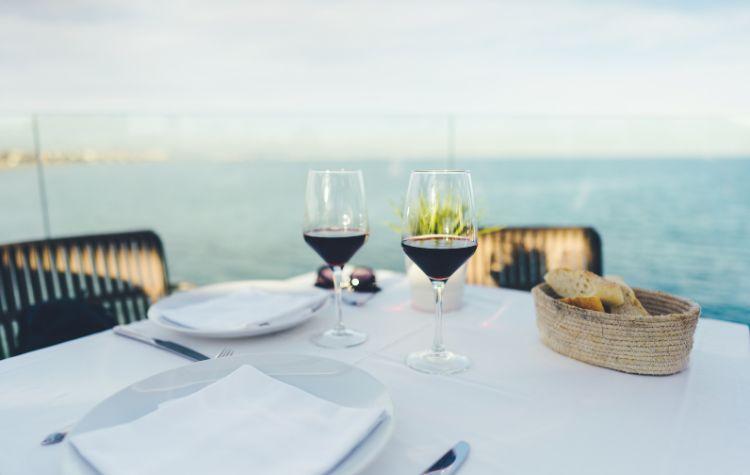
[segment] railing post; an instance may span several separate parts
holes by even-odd
[[[454,169],[455,167],[456,144],[455,141],[455,116],[451,113],[447,118],[447,124],[446,135],[447,169]]]
[[[34,145],[34,151],[37,168],[38,187],[41,209],[44,234],[47,239],[51,238],[51,234],[47,195],[46,184],[43,161],[41,153],[41,146],[38,119],[37,113],[32,116],[32,134]]]

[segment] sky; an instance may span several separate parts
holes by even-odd
[[[726,141],[729,153],[750,151],[750,1],[555,1],[308,1],[259,1],[5,0],[0,3],[0,113],[147,113],[226,114],[241,113],[303,115],[328,114],[376,116],[385,114],[442,115],[542,118],[569,117],[683,120],[698,120],[703,130],[720,132],[700,141]],[[663,133],[647,127],[649,137]],[[590,129],[584,121],[574,127]]]

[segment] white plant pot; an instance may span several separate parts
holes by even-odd
[[[432,284],[427,276],[407,257],[405,257],[405,265],[407,277],[409,281],[411,293],[411,304],[413,308],[422,311],[433,313],[435,312],[435,298]],[[443,309],[444,313],[459,309],[462,304],[464,289],[466,278],[466,264],[464,264],[450,277],[443,292]]]

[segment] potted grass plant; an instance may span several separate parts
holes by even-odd
[[[426,201],[420,203],[418,210],[409,224],[412,232],[420,234],[445,234],[448,227],[450,231],[459,231],[458,227],[466,226],[463,219],[464,210],[454,205],[448,196],[438,208],[430,207]],[[405,255],[405,268],[410,287],[412,307],[418,310],[433,313],[435,309],[435,298],[433,286],[425,273]],[[459,309],[462,305],[466,276],[466,262],[449,278],[443,293],[443,312],[449,312]],[[400,219],[403,215],[403,207],[393,207]],[[400,234],[403,229],[399,226],[391,225],[392,229]]]

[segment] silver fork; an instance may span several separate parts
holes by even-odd
[[[60,431],[52,433],[48,435],[41,441],[41,445],[45,446],[49,445],[53,445],[62,442],[65,438],[67,436],[68,432],[72,426],[72,423],[64,428]],[[231,357],[235,352],[230,348],[224,347],[212,358],[216,359],[220,358]]]

